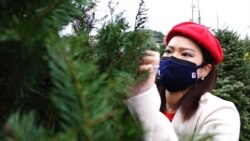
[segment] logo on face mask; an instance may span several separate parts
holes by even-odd
[[[197,69],[203,67],[203,65],[195,66],[197,65],[193,63],[188,61],[176,58],[172,56],[173,57],[163,57],[160,62],[160,67],[158,73],[157,78],[160,82],[168,91],[173,92],[186,89],[187,88],[196,82],[197,78]]]
[[[193,72],[191,76],[193,77],[191,78],[196,78],[197,76],[195,72]]]

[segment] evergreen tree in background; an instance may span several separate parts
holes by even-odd
[[[94,14],[87,15],[85,12],[94,7],[95,3],[79,0],[67,0],[63,1],[55,0],[43,1],[45,0],[30,1],[4,0],[0,2],[0,13],[1,17],[0,26],[0,54],[1,58],[0,65],[0,106],[1,118],[0,122],[1,126],[0,140],[17,141],[45,141],[86,141],[103,140],[107,141],[128,140],[141,140],[143,134],[140,123],[133,117],[129,113],[125,105],[125,100],[129,95],[129,87],[138,81],[145,78],[148,75],[142,75],[137,73],[137,63],[145,50],[154,48],[155,43],[149,42],[152,35],[143,29],[147,19],[145,13],[145,4],[143,0],[140,2],[134,31],[129,31],[129,26],[122,13],[111,15],[111,20],[105,23],[98,32],[96,38],[90,38],[89,34],[94,26]],[[75,34],[64,37],[59,37],[59,33],[68,23],[73,23]],[[110,11],[114,10],[111,4]]]
[[[240,141],[248,141],[250,138],[250,109],[249,105],[250,105],[250,67],[250,61],[244,58],[245,54],[249,51],[250,44],[249,40],[245,39],[246,40],[241,40],[236,32],[225,29],[219,29],[216,33],[216,35],[220,41],[223,48],[224,54],[224,58],[223,62],[219,67],[217,86],[213,93],[223,98],[234,102],[240,114],[241,122],[241,126]]]

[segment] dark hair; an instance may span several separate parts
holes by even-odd
[[[178,104],[181,109],[183,116],[183,121],[190,119],[195,113],[197,110],[199,106],[199,102],[202,95],[206,92],[210,92],[215,88],[217,77],[217,70],[214,59],[211,56],[205,49],[205,48],[200,46],[201,51],[203,56],[203,64],[211,64],[212,68],[208,75],[206,76],[204,80],[197,79],[196,83],[191,86],[187,92],[182,98]],[[161,84],[157,81],[156,83],[159,91],[162,103],[161,104],[160,111],[165,113],[166,107],[165,88],[161,86]]]

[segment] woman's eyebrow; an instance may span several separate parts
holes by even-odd
[[[178,47],[178,49],[183,50],[189,50],[195,52],[197,51],[191,48],[185,47]],[[175,49],[177,47],[172,46],[168,46],[170,45],[166,46],[167,49],[167,47],[171,49]]]
[[[183,50],[189,50],[195,52],[197,51],[191,48],[185,47],[181,47],[178,49]]]
[[[170,48],[174,48],[174,46],[167,45],[166,48],[169,47]]]

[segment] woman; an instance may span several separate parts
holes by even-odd
[[[140,71],[150,70],[150,74],[149,78],[136,86],[132,91],[133,96],[127,100],[127,105],[131,112],[136,114],[142,122],[145,132],[145,140],[150,141],[183,140],[200,140],[204,139],[216,141],[235,141],[239,140],[240,126],[240,119],[239,114],[235,106],[232,102],[227,101],[215,96],[210,93],[215,86],[217,75],[216,65],[220,64],[223,59],[223,53],[220,44],[216,38],[209,30],[206,26],[191,22],[183,22],[173,27],[166,37],[165,41],[167,45],[165,52],[160,61],[158,52],[147,51],[142,63],[139,67]],[[157,75],[157,87],[154,83]],[[157,71],[158,65],[160,69]]]

